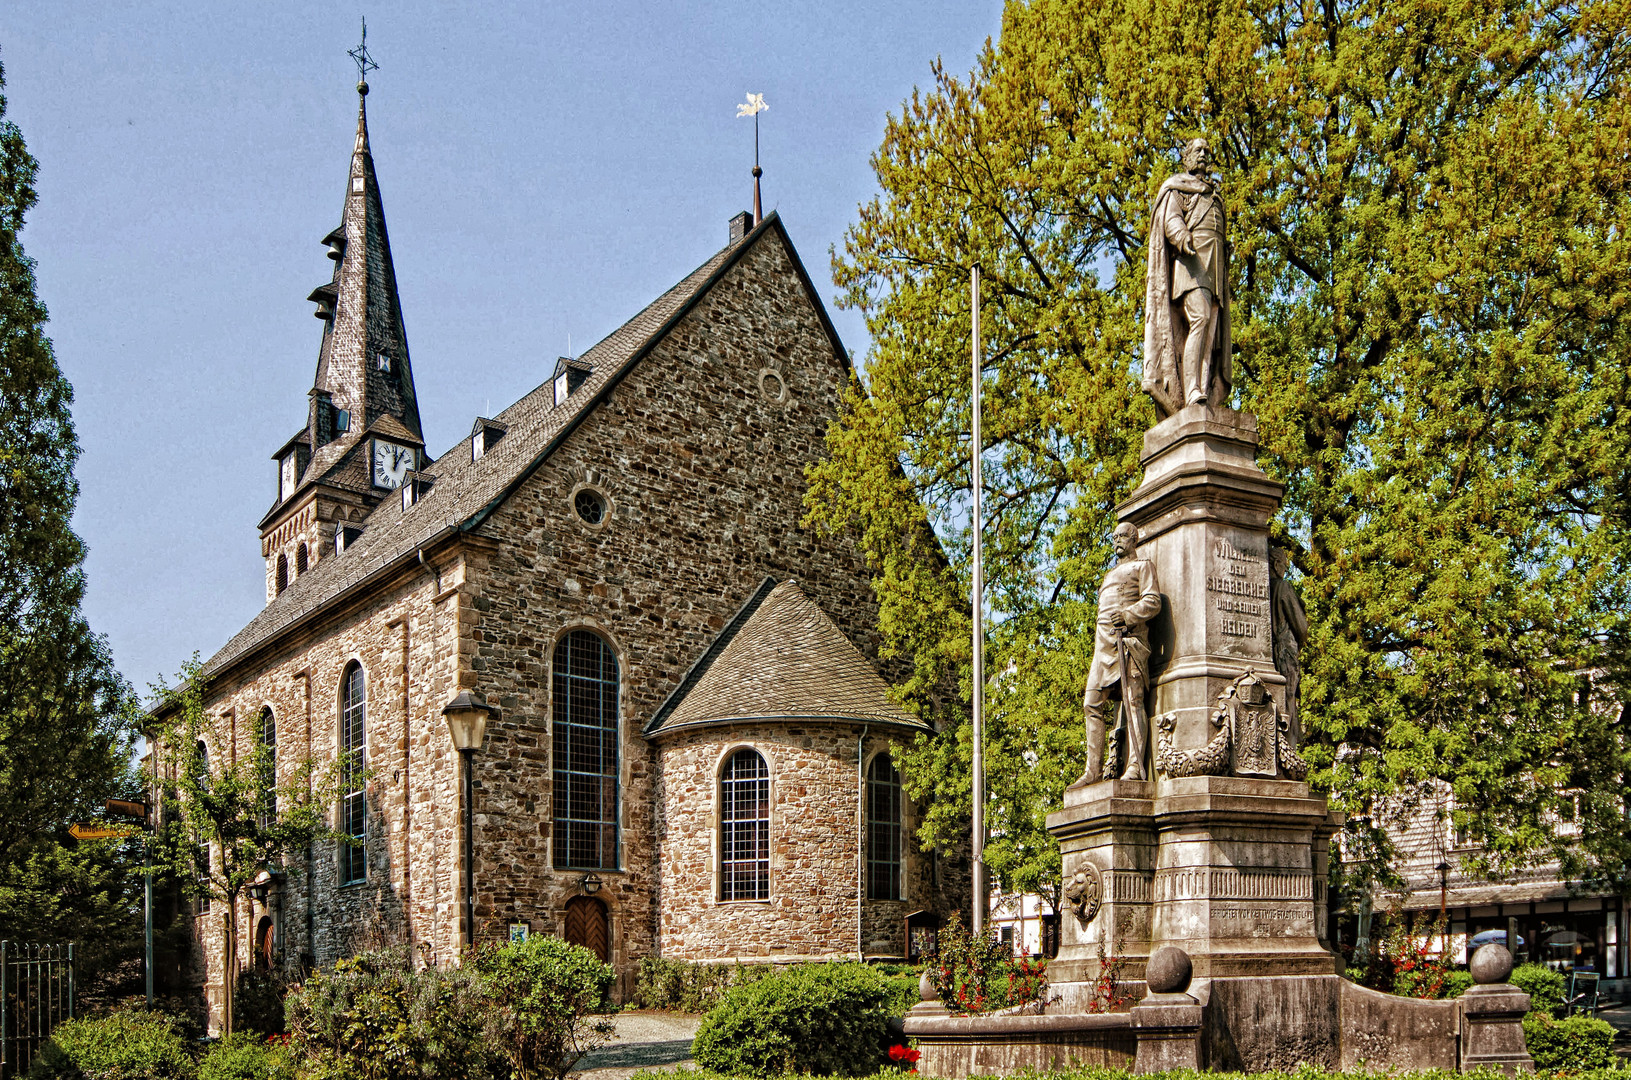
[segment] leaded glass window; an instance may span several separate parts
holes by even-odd
[[[902,898],[902,849],[903,845],[902,794],[900,776],[887,753],[874,758],[867,772],[867,895],[870,900],[897,900]]]
[[[366,854],[364,843],[367,811],[365,786],[365,726],[366,698],[364,673],[359,665],[353,664],[347,668],[342,681],[340,739],[341,802],[342,832],[356,842],[343,845],[340,857],[341,884],[360,882],[366,879]]]
[[[558,868],[615,869],[618,864],[618,716],[619,676],[617,658],[605,641],[589,630],[575,630],[564,637],[555,650],[553,666],[552,709],[554,864]]]
[[[764,758],[754,750],[742,749],[733,754],[726,764],[720,783],[721,831],[721,900],[763,900],[769,898],[770,802],[770,773]]]
[[[277,812],[276,787],[277,780],[276,763],[276,728],[274,715],[270,707],[265,707],[260,715],[259,728],[260,756],[258,762],[262,802],[261,823],[263,828],[275,820]]]

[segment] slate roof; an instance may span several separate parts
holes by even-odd
[[[878,725],[930,729],[889,699],[887,685],[833,621],[792,579],[778,583],[768,578],[728,624],[645,728],[647,737],[659,737],[680,729],[750,721],[777,720],[846,720]]]
[[[506,435],[479,460],[472,461],[468,438],[463,438],[425,470],[439,479],[410,510],[402,510],[400,498],[386,498],[367,517],[362,535],[340,555],[326,554],[306,574],[300,576],[203,665],[202,675],[211,677],[290,627],[358,590],[375,577],[416,559],[418,551],[459,531],[474,531],[549,455],[555,447],[752,246],[773,230],[781,238],[821,317],[840,359],[848,360],[777,215],[773,213],[743,239],[718,252],[614,332],[581,355],[580,360],[593,365],[593,372],[567,401],[557,408],[552,383],[547,381],[493,418],[507,426]]]

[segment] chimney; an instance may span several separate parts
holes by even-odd
[[[751,213],[745,211],[735,215],[729,219],[729,235],[730,243],[734,244],[742,240],[753,227],[753,218]]]

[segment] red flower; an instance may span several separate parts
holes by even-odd
[[[914,1065],[921,1056],[919,1051],[904,1045],[896,1044],[889,1049],[888,1056],[893,1062]]]

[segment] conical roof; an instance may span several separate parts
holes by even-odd
[[[843,720],[873,724],[929,729],[889,699],[887,685],[859,650],[795,582],[767,579],[718,637],[647,726],[646,735],[656,737],[682,728],[764,720]]]

